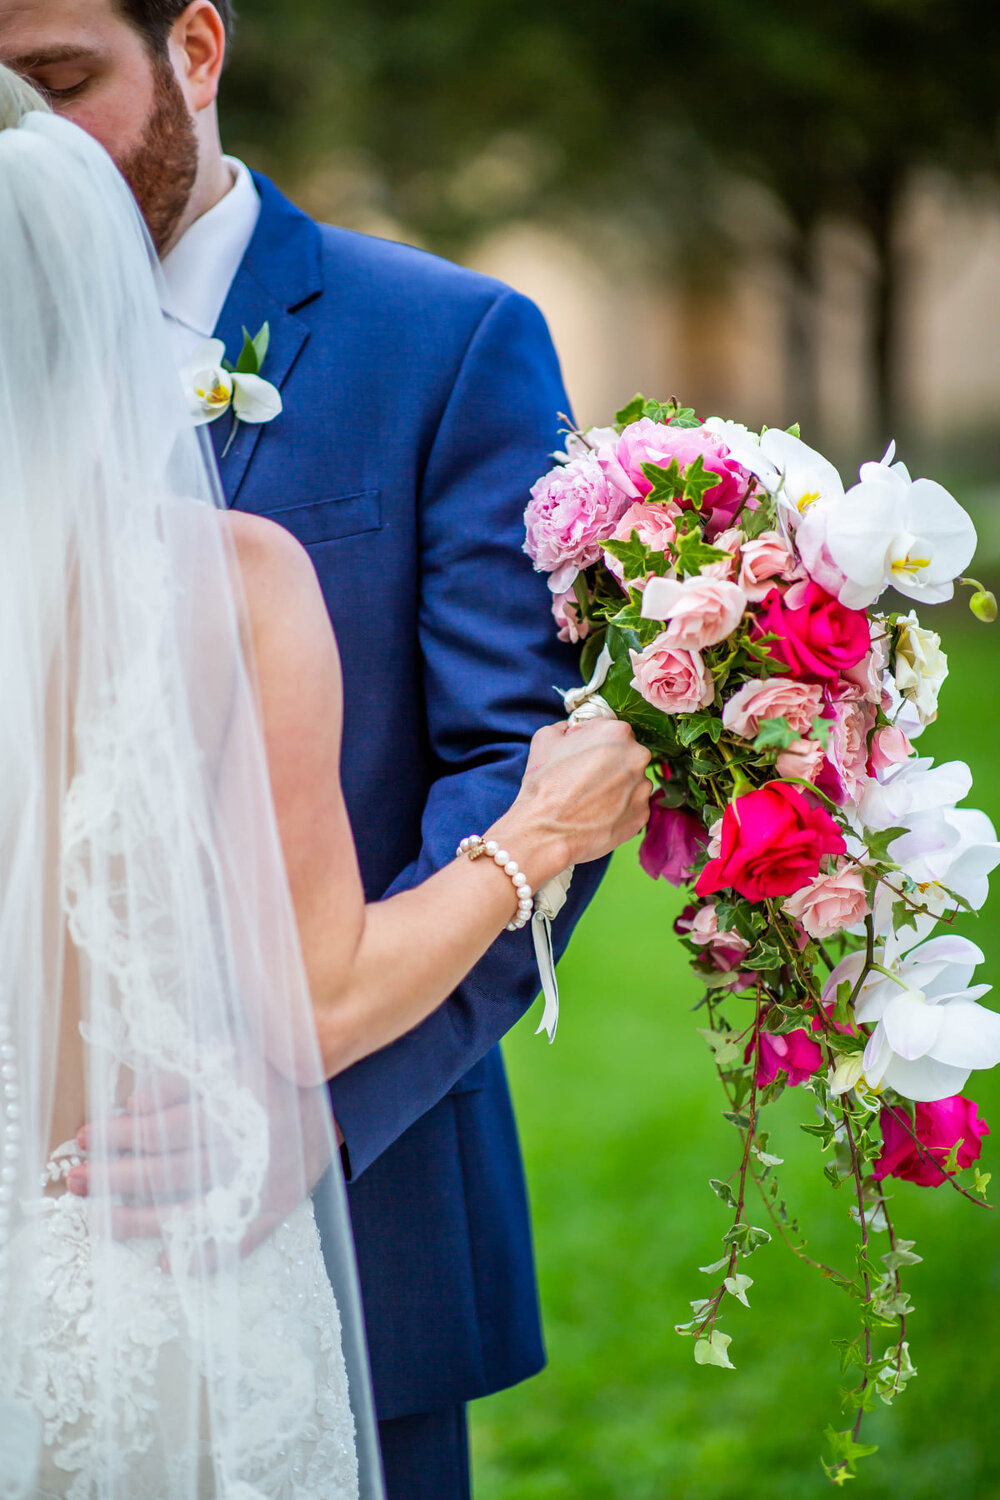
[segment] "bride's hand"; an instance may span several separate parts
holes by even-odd
[[[510,810],[489,831],[489,837],[502,841],[536,887],[566,867],[600,858],[639,833],[648,820],[652,786],[646,774],[651,754],[636,741],[630,727],[618,720],[596,719],[573,726],[563,723],[548,726],[534,735],[520,792]]]

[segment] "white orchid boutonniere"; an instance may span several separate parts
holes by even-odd
[[[271,339],[269,325],[266,321],[253,338],[244,327],[244,345],[235,366],[226,358],[224,341],[213,339],[203,344],[181,370],[181,380],[192,416],[197,426],[213,422],[232,408],[233,425],[222,456],[229,452],[240,422],[259,424],[270,422],[282,412],[283,404],[278,388],[259,376]]]

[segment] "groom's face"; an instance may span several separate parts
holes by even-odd
[[[188,203],[197,176],[198,150],[194,123],[175,73],[170,51],[155,57],[143,36],[124,19],[111,0],[0,0],[0,58],[46,93],[54,109],[96,138],[108,151],[132,187],[159,250],[167,244]]]

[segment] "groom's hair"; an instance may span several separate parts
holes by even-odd
[[[190,0],[119,0],[121,11],[127,21],[142,34],[151,52],[158,57],[165,53],[170,32],[175,22],[190,4]],[[232,0],[211,0],[224,25],[227,41],[231,39],[234,21],[234,12]]]

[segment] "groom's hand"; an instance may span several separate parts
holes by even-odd
[[[80,1129],[76,1144],[89,1159],[72,1168],[66,1181],[69,1191],[81,1197],[105,1192],[111,1199],[108,1222],[117,1239],[161,1239],[165,1205],[191,1202],[205,1189],[210,1167],[204,1122],[192,1109],[190,1085],[181,1078],[159,1079],[155,1088],[135,1092],[124,1112]],[[295,1114],[301,1128],[289,1131],[271,1128],[270,1157],[260,1211],[240,1246],[244,1257],[271,1234],[316,1185],[330,1164],[328,1124],[314,1103]],[[281,1075],[273,1074],[269,1092],[282,1095],[282,1108],[287,1109],[289,1093],[296,1088]],[[333,1120],[336,1143],[343,1145],[343,1134]]]

